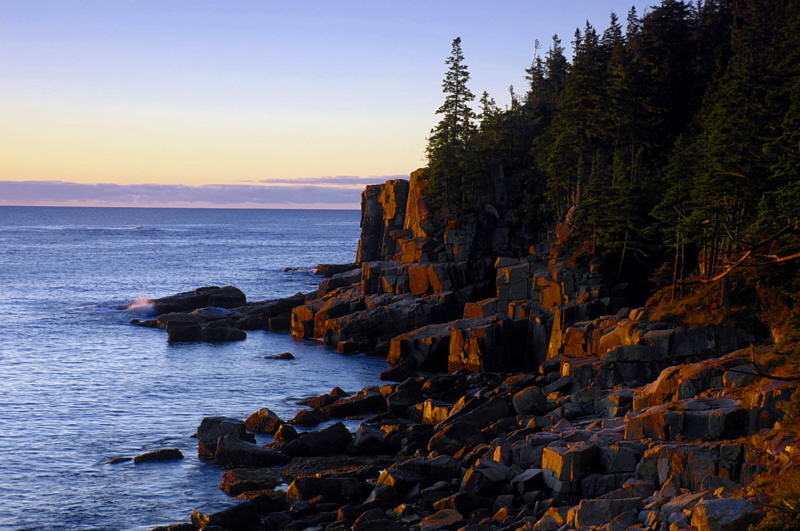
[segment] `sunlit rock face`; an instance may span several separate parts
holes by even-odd
[[[362,233],[357,254],[357,262],[365,262],[384,259],[393,259],[398,249],[397,239],[403,231],[409,188],[409,181],[398,179],[388,181],[384,184],[367,186],[361,197],[362,212],[361,223]]]

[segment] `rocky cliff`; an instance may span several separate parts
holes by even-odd
[[[226,472],[220,487],[245,501],[217,514],[194,513],[186,529],[529,530],[741,530],[768,517],[780,530],[799,518],[793,506],[777,507],[768,498],[772,482],[791,485],[800,483],[800,429],[786,412],[791,401],[797,402],[797,380],[778,362],[765,371],[757,360],[776,355],[776,345],[754,345],[751,334],[732,326],[651,319],[649,308],[632,304],[645,298],[606,270],[603,257],[571,252],[575,209],[540,242],[526,242],[506,210],[487,203],[483,214],[467,220],[447,220],[426,201],[424,172],[413,173],[410,182],[395,180],[367,188],[362,195],[362,231],[356,264],[324,268],[328,274],[314,293],[233,308],[238,324],[288,326],[295,339],[317,339],[344,354],[363,352],[385,356],[391,365],[382,379],[399,382],[365,388],[350,396],[340,389],[299,402],[308,407],[286,422],[264,407],[246,420],[206,418],[198,429],[199,454],[221,466],[240,467]],[[296,431],[343,418],[365,419],[354,434],[338,422],[318,430]],[[255,445],[248,430],[274,434],[274,442],[264,447]],[[269,490],[282,482],[290,483],[286,492]]]
[[[625,284],[613,284],[603,272],[602,259],[593,256],[579,261],[562,260],[560,250],[569,238],[574,212],[541,244],[519,243],[519,230],[511,225],[509,210],[487,202],[481,215],[474,213],[462,219],[448,220],[431,206],[425,195],[426,184],[424,170],[412,173],[410,181],[396,180],[368,187],[362,194],[362,232],[354,271],[333,275],[321,283],[317,298],[293,309],[291,331],[296,338],[316,338],[342,352],[362,351],[387,356],[390,362],[410,370],[533,370],[544,360],[558,355],[573,324],[624,310],[628,297]]]

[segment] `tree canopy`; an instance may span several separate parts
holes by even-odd
[[[517,191],[507,209],[523,213],[519,222],[538,227],[540,234],[552,227],[573,206],[579,207],[578,228],[595,250],[615,256],[621,267],[633,266],[649,271],[653,282],[680,284],[689,272],[698,273],[702,281],[716,279],[753,247],[749,261],[781,260],[800,252],[800,3],[792,0],[708,0],[696,2],[664,0],[641,16],[631,8],[624,26],[613,12],[604,32],[588,23],[574,32],[572,61],[566,59],[561,39],[555,35],[543,57],[537,40],[533,57],[525,73],[529,85],[520,97],[513,92],[510,106],[500,110],[488,93],[483,93],[477,116],[471,109],[472,96],[460,38],[454,40],[443,85],[445,100],[437,112],[443,117],[429,137],[428,154],[432,187],[450,215],[476,209],[500,179]]]

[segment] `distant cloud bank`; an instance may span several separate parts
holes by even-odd
[[[344,186],[348,185],[359,186],[364,186],[372,184],[379,184],[391,179],[408,179],[409,175],[393,175],[365,177],[349,176],[330,176],[290,179],[265,179],[256,182],[268,184],[328,184]]]
[[[108,183],[90,184],[61,181],[0,181],[0,205],[63,206],[183,207],[234,208],[326,208],[343,209],[358,208],[360,203],[360,193],[364,185],[380,183],[389,179],[407,178],[407,174],[370,177],[322,177],[299,179],[280,179],[256,181],[261,184],[229,184],[194,186],[166,184],[139,184],[121,185]]]

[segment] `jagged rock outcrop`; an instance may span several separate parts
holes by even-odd
[[[747,371],[748,357],[741,351],[663,370],[649,385],[607,388],[599,376],[584,387],[561,375],[561,365],[551,360],[532,373],[473,373],[466,371],[411,378],[401,383],[368,387],[348,397],[340,389],[302,402],[330,415],[372,414],[353,435],[340,423],[285,440],[279,439],[261,451],[283,456],[284,469],[264,469],[263,461],[225,474],[223,488],[248,500],[269,496],[239,511],[254,511],[260,519],[288,529],[321,525],[337,528],[367,529],[367,521],[385,529],[440,526],[447,522],[470,529],[573,529],[622,528],[661,529],[677,528],[724,529],[756,522],[763,516],[756,499],[744,488],[760,472],[777,469],[797,460],[798,435],[774,427],[782,413],[776,405],[789,399],[798,386],[786,381],[775,381]],[[225,418],[211,418],[198,431],[198,442],[211,446],[210,440],[224,432],[219,445],[236,436],[238,445],[256,446],[242,441],[242,424]],[[290,486],[287,493],[260,490],[279,483],[281,475]],[[208,521],[227,519],[228,514],[202,516]],[[760,423],[746,422],[754,410]],[[625,412],[633,400],[642,407]]]
[[[156,299],[151,301],[154,312],[158,315],[176,312],[187,312],[207,307],[233,308],[245,305],[246,297],[239,289],[232,286],[221,287],[211,286],[198,288],[194,290]]]
[[[757,495],[745,488],[760,474],[800,461],[798,433],[780,428],[784,405],[797,390],[796,382],[765,377],[752,360],[770,347],[748,347],[754,338],[739,329],[717,325],[651,321],[645,308],[632,308],[627,286],[607,273],[601,256],[566,256],[577,212],[574,208],[545,240],[519,253],[518,234],[502,206],[486,204],[484,215],[443,222],[425,200],[424,172],[415,172],[410,180],[371,186],[364,193],[358,267],[330,272],[314,294],[265,303],[260,312],[291,305],[291,333],[296,339],[316,339],[342,353],[363,352],[385,355],[394,368],[385,375],[400,382],[367,387],[350,396],[339,389],[299,402],[306,407],[286,424],[265,409],[247,419],[250,429],[275,433],[274,441],[264,448],[251,443],[243,425],[226,418],[205,419],[197,435],[201,453],[220,464],[264,467],[269,459],[278,467],[289,486],[288,493],[254,491],[275,481],[274,475],[235,473],[231,488],[249,497],[239,507],[246,526],[256,517],[269,529],[638,529],[737,529],[761,519]],[[237,516],[233,510],[212,515],[194,515],[196,522],[221,522]],[[325,424],[341,418],[363,419],[353,434],[341,423]],[[500,182],[496,196],[512,195]],[[299,432],[291,426],[315,427],[323,428]],[[227,449],[236,459],[219,458]]]
[[[403,232],[406,213],[406,207],[409,191],[409,182],[401,179],[395,179],[380,185],[368,185],[362,194],[361,201],[361,222],[362,234],[358,248],[356,261],[360,263],[378,260],[388,257],[394,257],[398,250],[397,238]]]
[[[276,331],[285,331],[289,329],[290,313],[293,308],[304,303],[308,297],[315,297],[317,293],[306,295],[299,293],[288,298],[246,303],[244,294],[237,288],[228,286],[224,288],[210,287],[198,289],[192,292],[181,293],[152,301],[153,312],[158,315],[153,319],[142,320],[134,319],[130,323],[141,326],[162,329],[167,332],[168,342],[194,342],[199,341],[218,342],[242,340],[246,338],[245,330],[264,329]]]

